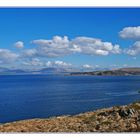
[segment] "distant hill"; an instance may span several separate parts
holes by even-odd
[[[71,70],[70,69],[62,68],[44,68],[40,70],[38,70],[38,72],[43,73],[57,73],[70,72]]]
[[[0,67],[0,72],[5,72],[9,70],[8,68]]]
[[[19,69],[13,69],[0,67],[0,73],[1,75],[12,74],[52,74],[50,73],[54,74],[63,73],[67,73],[79,71],[79,70],[71,68],[52,68],[54,67],[50,68],[52,67],[48,68],[43,68],[39,70],[29,70],[25,69],[27,70]]]

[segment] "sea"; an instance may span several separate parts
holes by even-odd
[[[63,115],[73,115],[89,111],[94,111],[98,109],[104,108],[121,105],[125,105],[140,100],[140,93],[137,92],[140,90],[140,76],[68,76],[61,74],[50,74],[46,75],[1,75],[0,78],[0,123],[4,123],[16,121],[21,120],[37,118],[46,118]]]

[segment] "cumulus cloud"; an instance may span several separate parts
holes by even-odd
[[[36,48],[34,51],[28,50],[25,52],[28,54],[33,54],[30,56],[34,55],[42,57],[59,57],[64,56],[69,54],[78,53],[89,55],[108,55],[112,53],[113,54],[117,54],[121,53],[121,51],[120,46],[116,44],[114,45],[110,42],[103,42],[102,40],[94,38],[84,37],[78,37],[71,40],[69,40],[67,36],[62,37],[58,36],[54,36],[52,40],[43,40],[45,39],[33,40],[32,43],[38,46]]]
[[[11,50],[5,49],[0,49],[0,62],[3,63],[9,63],[13,62],[17,59],[19,55],[10,51]]]
[[[41,60],[37,58],[32,58],[31,60],[23,61],[22,64],[28,66],[43,66],[43,62],[39,61]]]
[[[76,46],[76,50],[78,49],[80,53],[90,55],[107,55],[113,53],[113,54],[117,54],[121,53],[121,49],[120,49],[119,45],[112,45],[112,43],[110,42],[103,42],[102,40],[94,38],[84,37],[78,37],[74,39],[71,42],[72,46]]]
[[[60,36],[55,36],[51,39],[40,39],[31,41],[32,44],[34,48],[26,49],[24,49],[24,43],[21,41],[16,42],[14,45],[15,47],[20,49],[23,48],[20,52],[15,53],[7,49],[0,49],[0,62],[2,63],[13,62],[16,60],[22,64],[28,66],[42,66],[61,67],[70,67],[71,65],[72,64],[61,61],[57,60],[59,61],[50,62],[52,61],[45,62],[42,62],[43,58],[45,60],[45,59],[52,58],[57,58],[72,54],[76,54],[93,55],[106,56],[110,54],[120,54],[122,51],[119,45],[117,44],[112,44],[111,42],[103,41],[100,39],[88,37],[77,37],[73,39],[69,40],[67,36],[62,37]],[[88,68],[91,67],[87,64],[82,67]]]
[[[43,40],[45,39],[33,40],[32,43],[36,45],[37,45],[36,51],[36,55],[43,57],[59,57],[64,56],[71,53],[69,45],[69,41],[67,36],[62,37],[58,36],[54,36],[52,40]]]
[[[61,61],[58,60],[53,62],[49,61],[47,62],[46,65],[48,67],[57,67],[66,68],[72,66],[72,64],[70,63],[68,63]]]
[[[14,47],[18,48],[19,49],[25,48],[24,47],[24,43],[21,41],[17,41],[14,45]]]
[[[71,63],[67,63],[63,61],[58,60],[54,61],[47,61],[47,62],[44,60],[37,58],[30,58],[32,59],[27,59],[23,61],[22,62],[23,65],[26,66],[35,66],[48,67],[52,67],[56,68],[54,67],[67,68],[72,66],[72,64]]]
[[[123,28],[123,30],[119,32],[120,37],[124,39],[140,39],[140,26],[136,26],[138,27],[127,27]]]
[[[37,54],[37,50],[35,49],[26,49],[28,50],[24,50],[21,55],[21,57],[35,57]]]
[[[90,69],[94,67],[88,64],[84,64],[82,67],[86,69]]]
[[[137,41],[132,45],[130,47],[123,50],[124,53],[129,55],[134,56],[140,54],[140,40],[139,42],[140,38],[140,26],[136,26],[138,27],[127,27],[123,28],[123,30],[119,32],[120,37],[124,39],[135,39],[139,41]]]
[[[128,64],[123,64],[123,67],[128,67]]]
[[[136,41],[130,48],[124,50],[124,53],[134,56],[140,54],[140,41]]]
[[[97,55],[108,55],[110,53],[108,51],[104,50],[95,50],[94,54],[95,53]],[[91,53],[91,55],[92,55],[92,54]]]

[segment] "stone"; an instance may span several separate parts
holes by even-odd
[[[128,114],[127,110],[123,109],[121,109],[119,110],[119,114],[121,117],[125,117],[129,115]]]
[[[107,116],[110,115],[106,112],[102,112],[97,115],[101,116],[99,115],[103,116]]]
[[[116,116],[114,116],[115,120],[119,120],[121,117],[118,112],[117,114],[116,112]]]
[[[132,129],[137,128],[137,125],[132,123],[130,124],[131,128]]]
[[[140,122],[140,115],[138,115],[136,119],[136,120]]]
[[[95,128],[97,130],[101,129],[100,128],[100,125],[96,125]]]
[[[128,111],[128,115],[132,116],[133,114],[134,116],[135,110],[133,109],[128,109],[127,113]]]
[[[119,110],[119,115],[122,117],[128,117],[129,116],[130,117],[134,115],[135,111],[134,109],[127,109],[123,108]]]
[[[116,116],[117,112],[114,110],[109,113],[113,116]]]

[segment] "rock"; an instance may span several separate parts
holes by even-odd
[[[113,116],[116,116],[117,112],[114,110],[109,113]]]
[[[101,116],[106,116],[110,115],[106,112],[102,112],[97,115]]]
[[[137,125],[132,123],[130,125],[131,129],[133,129],[137,128]]]
[[[126,110],[124,109],[120,109],[119,111],[119,115],[122,117],[124,117],[128,116],[128,114]]]
[[[134,115],[135,114],[135,110],[133,109],[128,109],[128,111],[127,111],[129,115]]]
[[[121,117],[117,111],[116,116],[114,116],[115,121],[116,120],[119,120]]]
[[[100,125],[96,125],[95,128],[97,130],[101,129],[100,128]]]
[[[140,122],[140,115],[138,115],[136,119],[136,120]]]
[[[119,115],[122,117],[132,117],[130,116],[134,115],[135,111],[134,109],[127,109],[123,108],[119,110]]]

